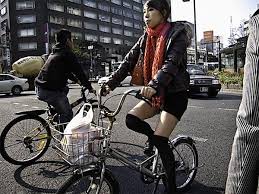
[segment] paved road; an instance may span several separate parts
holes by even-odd
[[[208,98],[205,96],[197,96],[193,97],[189,100],[188,109],[172,135],[184,134],[191,136],[196,140],[196,144],[199,154],[199,160],[201,168],[199,168],[198,173],[191,190],[186,193],[201,194],[219,194],[224,192],[225,183],[227,174],[227,167],[230,156],[231,145],[235,131],[235,118],[241,98],[241,94],[223,93],[219,93],[218,98]],[[40,193],[55,193],[56,189],[70,176],[72,170],[66,168],[58,157],[54,154],[51,148],[46,155],[39,161],[36,164],[24,167],[11,165],[4,161],[0,155],[0,193],[15,193],[19,194]],[[133,155],[136,153],[142,154],[142,147],[146,137],[125,129],[124,120],[126,114],[128,110],[133,107],[136,101],[133,97],[129,97],[121,113],[117,119],[113,136],[113,141],[119,142],[114,145],[120,148],[121,150],[126,151]],[[45,107],[45,104],[38,101],[35,97],[34,92],[27,92],[19,97],[14,97],[0,96],[0,104],[1,108],[0,113],[1,120],[0,122],[1,130],[14,116],[14,111],[21,110],[35,109],[38,107]],[[122,194],[134,194],[151,193],[152,185],[144,185],[140,180],[138,173],[134,172],[115,161],[109,161],[109,166],[113,171],[120,184]],[[78,88],[73,86],[70,93],[70,98],[73,99],[79,94]],[[110,101],[110,106],[115,107],[119,98],[116,98]],[[158,117],[149,120],[150,124],[155,127]],[[114,92],[119,93],[129,88],[127,87],[120,87]],[[131,142],[134,145],[126,145]]]

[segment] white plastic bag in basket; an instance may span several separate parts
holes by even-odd
[[[93,119],[93,112],[91,104],[87,103],[85,103],[82,107],[79,112],[67,125],[64,131],[64,136],[61,142],[62,148],[63,149],[65,153],[69,154],[68,158],[71,162],[75,162],[82,158],[84,154],[90,152],[89,148],[88,141],[92,139],[92,133],[88,133],[93,130],[91,126],[91,123]],[[85,110],[86,106],[89,106],[89,110],[86,112]]]

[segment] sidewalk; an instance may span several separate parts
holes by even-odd
[[[229,93],[233,93],[242,94],[242,87],[240,86],[229,86],[227,87],[226,85],[222,85],[222,87],[220,91],[221,92]]]

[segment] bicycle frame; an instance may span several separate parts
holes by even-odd
[[[165,173],[161,173],[157,172],[158,159],[159,155],[158,151],[155,147],[155,153],[151,156],[144,160],[139,162],[136,162],[127,158],[124,156],[118,151],[110,146],[109,138],[105,138],[104,143],[103,149],[105,150],[104,156],[101,160],[102,167],[101,168],[101,176],[100,185],[102,184],[103,180],[102,178],[104,174],[105,168],[105,160],[107,157],[115,159],[120,162],[128,166],[144,175],[148,176],[148,177],[152,178],[158,182],[163,174]],[[126,97],[132,93],[135,93],[137,98],[144,100],[148,103],[150,102],[146,99],[143,99],[139,94],[138,96],[139,90],[136,90],[132,89],[125,92],[124,93],[121,98],[118,106],[116,110],[112,112],[111,111],[107,111],[108,108],[101,104],[101,95],[99,94],[98,102],[99,110],[100,110],[99,114],[104,116],[108,118],[109,120],[109,126],[107,127],[107,131],[111,131],[113,127],[113,123],[115,122],[115,118],[118,113],[119,113],[126,98]],[[152,167],[151,169],[145,168],[145,164],[150,162],[151,160],[152,162]]]

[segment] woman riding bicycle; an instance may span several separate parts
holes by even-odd
[[[170,14],[170,8],[167,0],[148,0],[144,5],[144,19],[146,26],[146,30],[126,56],[117,71],[111,76],[104,89],[103,95],[108,94],[110,90],[114,90],[129,73],[133,72],[134,68],[138,61],[140,55],[144,55],[143,71],[144,85],[141,91],[141,95],[151,100],[152,106],[143,101],[139,102],[126,116],[126,123],[127,127],[137,132],[147,135],[148,137],[147,145],[144,150],[145,154],[150,155],[153,151],[153,146],[156,146],[159,152],[165,169],[168,182],[168,193],[175,193],[175,175],[174,156],[168,144],[168,138],[185,111],[188,103],[188,95],[187,91],[189,83],[189,75],[186,70],[187,56],[187,48],[191,42],[192,32],[190,26],[182,22],[175,22],[169,23],[167,20]],[[154,132],[148,123],[143,120],[153,117],[160,112],[161,109],[160,120]]]

